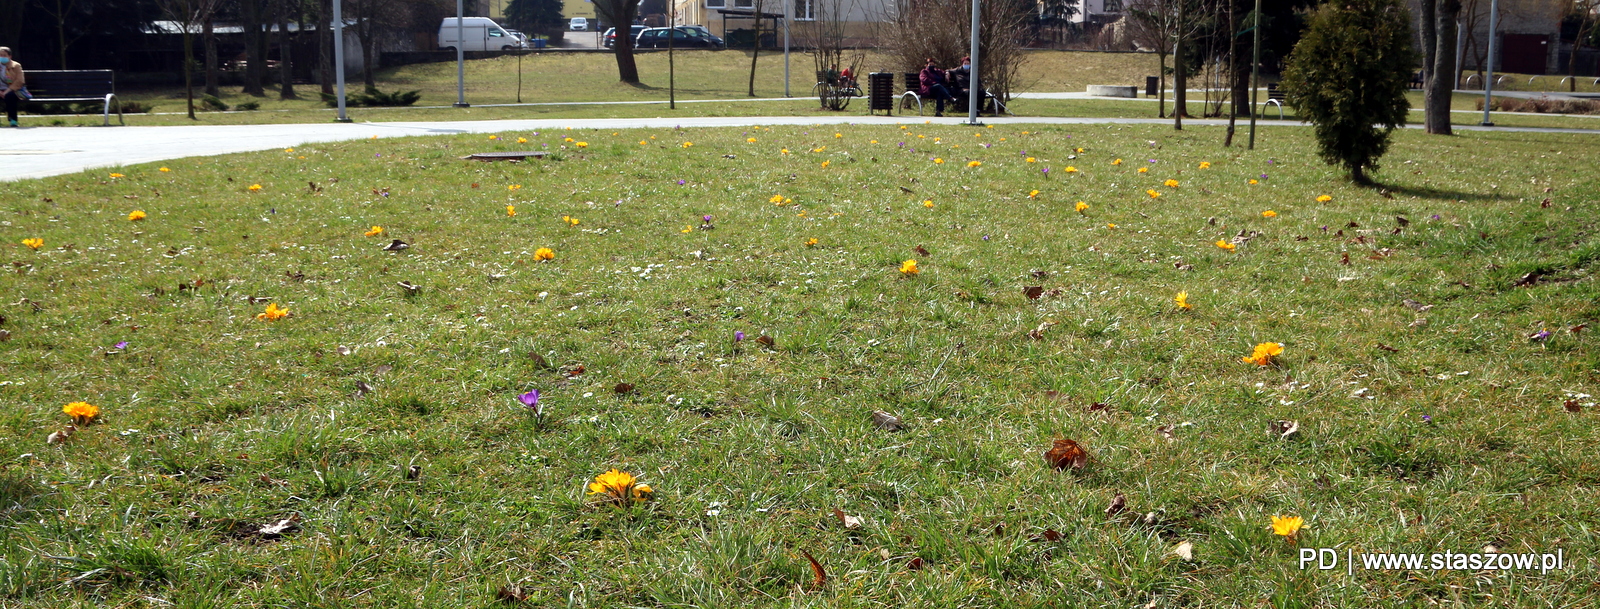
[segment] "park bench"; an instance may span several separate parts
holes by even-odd
[[[919,93],[921,87],[919,73],[902,73],[906,91],[900,95],[900,108],[909,109],[915,104],[918,114],[922,114],[923,101]],[[1005,104],[988,89],[984,89],[981,94],[983,107],[987,107],[993,115],[998,116],[1002,113],[1011,114]],[[956,101],[956,107],[965,108],[968,104],[968,100],[963,98]]]
[[[25,73],[26,87],[31,95],[30,101],[44,103],[99,102],[103,105],[102,112],[105,126],[109,126],[109,113],[114,103],[118,112],[119,124],[125,124],[120,103],[115,97],[113,70],[30,70]]]
[[[1276,105],[1278,109],[1280,121],[1284,117],[1283,106],[1286,99],[1285,93],[1278,87],[1277,83],[1270,83],[1268,86],[1268,100],[1262,104],[1262,112],[1268,104]]]

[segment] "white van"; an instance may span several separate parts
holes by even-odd
[[[438,35],[438,47],[442,50],[455,50],[458,45],[465,51],[479,51],[512,50],[521,48],[522,42],[488,17],[466,17],[461,20],[459,31],[461,42],[458,43],[458,24],[456,18],[450,17],[442,20]]]

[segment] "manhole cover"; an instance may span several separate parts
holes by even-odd
[[[546,156],[549,152],[541,151],[526,151],[522,152],[490,152],[473,154],[460,158],[468,160],[476,160],[488,162],[497,161],[505,161],[510,160],[519,161],[530,157],[539,158]]]

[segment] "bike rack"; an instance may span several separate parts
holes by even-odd
[[[1276,105],[1279,112],[1279,120],[1282,120],[1284,117],[1283,106],[1281,102],[1277,100],[1273,99],[1269,99],[1262,104],[1263,112],[1265,107],[1269,104]]]
[[[1470,74],[1465,80],[1463,88],[1470,88],[1471,82],[1472,84],[1473,79],[1478,78],[1478,74]]]

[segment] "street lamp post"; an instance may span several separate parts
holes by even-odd
[[[1498,20],[1498,0],[1493,0],[1491,5],[1487,65],[1485,81],[1485,87],[1482,126],[1493,126],[1490,117],[1492,92],[1493,88],[1497,30]]]
[[[1248,149],[1253,150],[1255,142],[1257,115],[1257,108],[1256,103],[1259,84],[1259,75],[1261,36],[1261,0],[1256,0],[1252,26],[1253,31],[1250,105],[1250,132],[1248,144]]]
[[[337,98],[337,122],[351,122],[346,113],[345,71],[342,26],[342,0],[333,0],[334,40],[334,46]]]
[[[464,98],[464,0],[457,0],[457,17],[456,21],[457,37],[456,43],[458,75],[458,101],[452,105],[458,108],[469,107]]]
[[[979,75],[980,0],[972,0],[971,9],[971,29],[969,87],[969,114],[967,124],[975,126],[981,125],[978,119],[979,101],[981,99]]]

